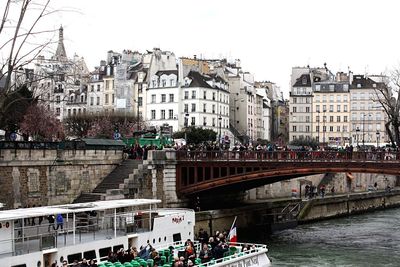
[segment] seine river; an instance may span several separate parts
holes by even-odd
[[[263,241],[269,246],[269,251],[268,255],[272,261],[272,266],[400,266],[400,208],[392,209],[338,219],[328,220],[316,223],[298,226],[297,228],[282,231],[275,233]]]

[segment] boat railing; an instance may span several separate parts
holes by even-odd
[[[57,223],[43,223],[32,226],[21,226],[20,221],[14,229],[14,238],[0,240],[0,248],[8,247],[13,248],[5,251],[0,251],[0,257],[7,255],[21,255],[42,250],[89,242],[96,240],[110,239],[123,236],[129,233],[137,233],[150,231],[150,227],[149,218],[139,219],[135,219],[134,215],[128,216],[128,214],[118,214],[116,219],[111,215],[107,215],[99,217],[76,218],[75,227],[71,218],[67,221],[57,227]]]

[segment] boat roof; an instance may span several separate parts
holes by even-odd
[[[102,210],[137,206],[150,205],[154,204],[161,203],[161,200],[155,199],[120,199],[118,200],[111,200],[91,202],[60,205],[39,207],[25,208],[16,209],[10,210],[6,210],[0,211],[0,221],[4,221],[20,219],[33,217],[44,216],[59,214],[79,213],[82,212]]]

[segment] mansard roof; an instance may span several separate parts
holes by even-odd
[[[297,77],[295,84],[294,83],[293,87],[311,87],[311,79],[310,74],[302,74],[298,79]]]
[[[177,76],[178,76],[178,70],[160,70],[162,71],[157,71],[155,75],[160,76],[165,75],[163,74],[167,75],[174,74]]]

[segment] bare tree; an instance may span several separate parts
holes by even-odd
[[[43,29],[41,22],[48,16],[58,11],[49,6],[51,0],[40,1],[30,0],[7,0],[0,5],[0,9],[4,5],[4,11],[0,23],[0,121],[4,121],[3,118],[9,115],[9,109],[20,101],[27,101],[21,97],[14,97],[14,95],[20,95],[19,90],[24,87],[24,83],[28,82],[27,78],[27,74],[24,69],[29,64],[52,42],[52,38],[44,38],[55,31]]]
[[[393,146],[397,145],[398,147],[400,144],[400,118],[399,114],[400,110],[400,99],[399,95],[400,89],[400,69],[395,69],[387,76],[383,76],[382,81],[376,85],[375,96],[374,102],[379,103],[378,107],[382,107],[387,117],[387,121],[385,123],[385,129]]]

